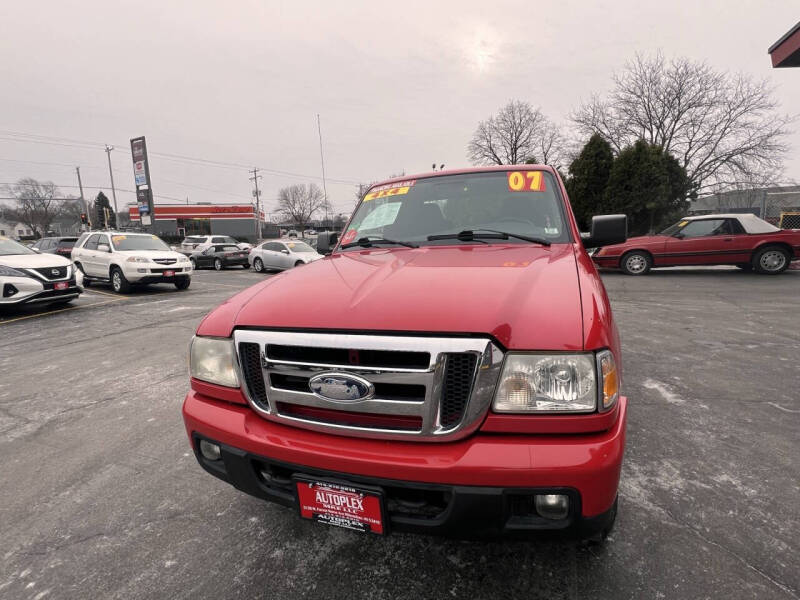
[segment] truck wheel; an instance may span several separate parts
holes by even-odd
[[[118,267],[113,267],[111,273],[111,285],[114,292],[122,294],[129,293],[131,288],[130,284],[122,272]]]
[[[613,504],[609,521],[606,525],[605,528],[589,537],[583,541],[589,545],[598,545],[604,543],[610,533],[613,529],[616,520],[618,505],[618,496]]]
[[[260,273],[264,271],[264,266],[263,261],[259,258],[255,258],[253,263],[253,267],[256,272]]]
[[[623,272],[629,275],[643,275],[648,273],[652,265],[652,262],[649,254],[642,251],[635,250],[627,253],[623,256],[620,262],[620,267]]]
[[[758,250],[754,255],[752,259],[752,267],[757,273],[775,275],[781,273],[788,268],[790,259],[789,253],[783,248],[778,246],[768,246]]]
[[[219,271],[223,269],[223,265],[221,259],[217,258],[216,258],[213,263],[215,270]]]
[[[179,290],[184,290],[189,288],[191,281],[191,277],[182,277],[177,279],[176,279],[174,283],[175,287]]]

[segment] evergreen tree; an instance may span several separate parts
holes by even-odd
[[[97,228],[106,228],[115,229],[117,225],[116,220],[116,215],[110,204],[109,200],[101,190],[97,196],[95,201],[96,221],[93,225]]]
[[[569,165],[569,177],[565,182],[572,207],[579,225],[582,229],[587,228],[593,215],[608,212],[604,208],[604,194],[608,181],[614,159],[611,148],[607,141],[598,134],[593,134],[573,162]]]
[[[608,212],[627,214],[629,231],[633,234],[643,234],[657,229],[666,221],[686,209],[685,197],[688,190],[688,180],[685,169],[674,158],[664,151],[660,146],[649,144],[643,140],[638,140],[634,145],[622,150],[613,162],[603,200],[603,207]]]

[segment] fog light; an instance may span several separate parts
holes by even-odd
[[[137,271],[139,273],[146,273],[149,271],[146,269],[138,268]]]
[[[535,507],[538,514],[545,518],[553,520],[560,520],[567,517],[569,509],[569,500],[568,496],[560,494],[548,494],[546,495],[536,495],[535,500]]]
[[[203,457],[209,460],[214,461],[220,459],[221,455],[220,447],[216,444],[202,440],[201,440],[199,445],[200,451]]]

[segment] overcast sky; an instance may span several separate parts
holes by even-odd
[[[800,113],[800,69],[771,70],[767,48],[800,19],[798,0],[664,0],[565,1],[340,2],[292,1],[52,0],[48,2],[1,2],[0,16],[0,184],[25,176],[54,181],[66,193],[77,193],[74,165],[80,165],[87,196],[101,187],[111,196],[104,143],[116,145],[112,158],[117,189],[134,190],[129,138],[145,134],[151,156],[151,174],[157,204],[179,201],[250,202],[251,190],[247,167],[262,167],[263,202],[273,211],[280,186],[321,180],[316,114],[321,114],[328,192],[336,210],[347,212],[353,207],[355,185],[404,171],[408,174],[428,170],[434,161],[452,167],[467,165],[465,147],[476,125],[512,98],[529,101],[554,120],[566,123],[571,110],[591,94],[608,90],[611,74],[637,52],[656,52],[706,61],[719,70],[740,70],[773,83],[784,112]],[[800,122],[787,163],[787,177],[800,180]],[[192,163],[151,153],[194,157],[241,167]],[[19,133],[44,136],[47,143],[22,142]],[[132,192],[118,191],[120,207],[134,200]]]

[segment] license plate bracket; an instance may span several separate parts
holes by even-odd
[[[381,488],[340,481],[328,480],[305,476],[294,476],[294,480],[297,494],[297,504],[301,518],[307,519],[364,533],[383,535],[387,533],[384,504],[384,494]]]
[[[56,282],[54,285],[54,289],[59,291],[68,289],[70,283],[66,282]]]
[[[175,271],[173,270],[165,270],[162,274],[166,277],[172,277],[175,275]]]

